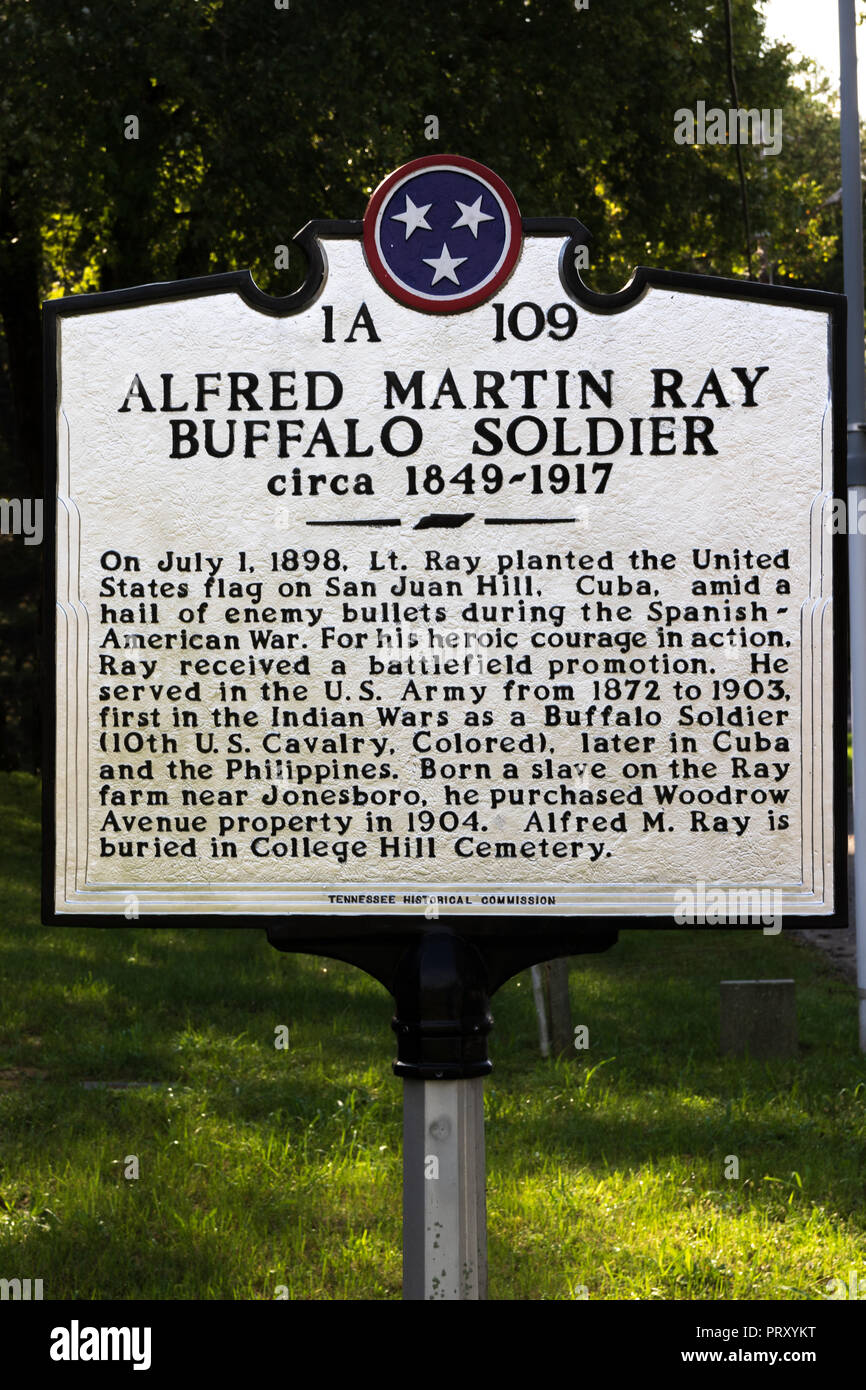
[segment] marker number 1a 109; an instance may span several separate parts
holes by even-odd
[[[495,325],[493,342],[504,342],[507,336],[522,341],[530,341],[539,337],[546,331],[546,337],[563,342],[573,336],[577,328],[578,318],[577,311],[573,304],[565,302],[554,303],[545,311],[536,303],[523,300],[507,311],[502,303],[494,303]]]

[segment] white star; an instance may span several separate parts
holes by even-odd
[[[426,219],[426,213],[430,210],[432,203],[421,207],[415,206],[410,197],[406,194],[406,208],[402,214],[394,215],[391,220],[396,220],[404,222],[406,227],[406,241],[418,227],[432,231]]]
[[[447,248],[447,244],[443,243],[443,248],[438,258],[423,258],[424,262],[433,268],[435,272],[432,282],[433,287],[442,279],[447,279],[459,286],[459,281],[454,270],[468,258],[453,258]]]
[[[494,220],[493,216],[481,212],[480,208],[483,194],[479,196],[473,205],[464,204],[458,200],[454,200],[461,211],[461,217],[453,225],[452,229],[464,226],[468,227],[476,239],[478,235],[478,226],[481,221]]]

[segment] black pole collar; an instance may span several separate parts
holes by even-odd
[[[392,1022],[398,1041],[398,1058],[393,1064],[395,1074],[405,1079],[434,1080],[467,1079],[487,1075],[493,1068],[487,1056],[487,1038],[493,1023],[489,1010],[487,968],[479,951],[457,934],[441,930],[424,934],[400,959],[394,986],[396,1012]]]

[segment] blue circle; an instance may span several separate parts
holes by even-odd
[[[420,173],[400,184],[385,202],[379,218],[378,239],[381,257],[390,272],[413,292],[438,298],[468,295],[485,282],[500,262],[510,233],[499,201],[485,182],[462,170],[433,168]],[[413,213],[407,198],[417,211]]]

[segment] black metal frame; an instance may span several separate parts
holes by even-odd
[[[43,922],[54,926],[119,926],[97,914],[68,915],[54,911],[55,824],[54,819],[56,715],[55,705],[56,597],[55,589],[57,464],[56,415],[56,350],[58,321],[65,316],[221,293],[235,293],[255,309],[279,317],[298,312],[314,300],[322,288],[326,270],[318,238],[361,239],[362,221],[311,220],[293,240],[307,255],[308,271],[302,287],[291,295],[275,298],[259,289],[248,270],[50,300],[44,304],[45,460],[44,628],[42,649],[43,743]],[[670,287],[681,292],[794,306],[830,314],[829,356],[833,398],[833,495],[846,498],[846,452],[845,297],[827,292],[640,267],[622,290],[606,296],[584,286],[575,267],[575,250],[591,240],[587,228],[575,218],[523,218],[524,235],[569,237],[560,259],[560,276],[567,291],[577,302],[598,313],[620,313],[640,298],[647,287]],[[267,927],[269,942],[279,949],[317,954],[355,963],[393,990],[400,983],[400,963],[432,928],[419,913],[396,916],[284,914],[246,916],[232,913],[195,916],[176,914],[147,914],[146,926]],[[712,930],[678,923],[671,917],[634,915],[590,918],[578,915],[523,918],[517,915],[453,917],[453,927],[438,921],[433,929],[439,937],[450,937],[483,954],[487,970],[487,991],[491,995],[506,978],[532,964],[555,957],[606,950],[625,929]],[[786,915],[782,930],[800,930],[812,920],[827,928],[847,926],[847,762],[848,620],[847,557],[844,533],[833,535],[833,606],[834,814],[835,830],[834,877],[836,909],[832,915]],[[732,924],[727,929],[754,929],[758,924]]]

